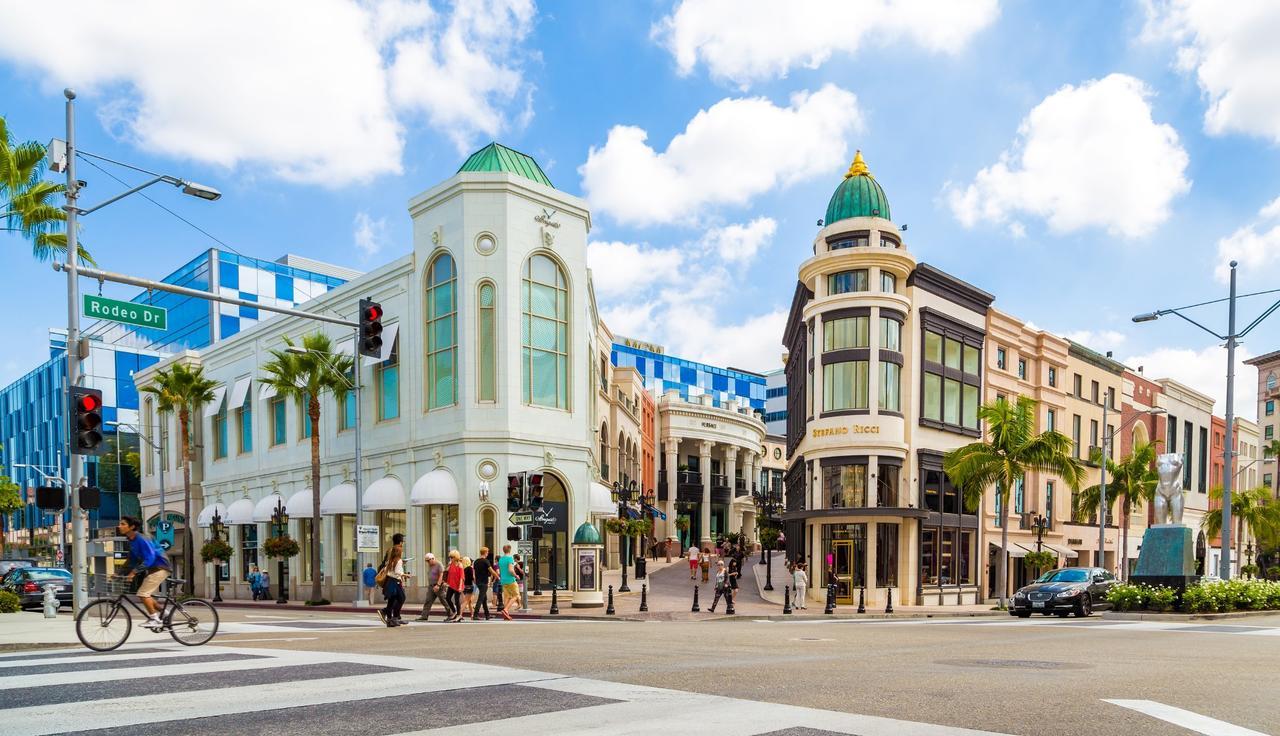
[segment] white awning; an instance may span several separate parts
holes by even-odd
[[[364,357],[364,365],[375,365],[390,358],[398,336],[398,322],[385,326],[381,336],[383,340],[379,357]]]
[[[1008,547],[1008,555],[1012,558],[1021,558],[1031,551],[1017,543],[1009,542]],[[999,545],[993,543],[997,550],[999,549]]]
[[[227,514],[227,508],[221,503],[213,503],[215,504],[206,505],[199,513],[196,525],[200,528],[208,528],[211,526],[213,517],[216,514],[221,517],[221,522],[228,525]]]
[[[321,515],[354,514],[356,506],[355,501],[355,486],[350,483],[342,483],[332,488],[321,497]]]
[[[1078,559],[1078,554],[1076,551],[1069,548],[1043,543],[1043,547],[1047,549],[1055,552],[1060,556],[1066,559]]]
[[[597,482],[592,482],[589,487],[588,515],[613,515],[617,513],[617,504],[612,501],[611,491],[609,487]]]
[[[238,378],[230,394],[228,408],[232,410],[242,407],[244,404],[249,392],[252,379],[250,376]]]
[[[404,510],[406,506],[404,489],[400,481],[392,477],[383,477],[370,485],[363,491],[363,507],[365,511],[394,510]]]
[[[283,498],[277,493],[272,493],[258,502],[254,507],[253,512],[253,521],[258,522],[271,522],[278,503],[283,503]]]
[[[424,475],[415,482],[410,493],[410,503],[415,506],[434,505],[460,505],[460,493],[452,474],[448,471],[443,469],[435,469]]]
[[[232,503],[223,515],[226,524],[251,524],[256,521],[253,517],[254,507],[253,502],[245,497]]]
[[[289,516],[310,517],[313,509],[313,493],[308,489],[296,493],[290,496],[285,506],[286,512]]]
[[[216,416],[221,410],[226,392],[226,385],[213,388],[213,399],[205,406],[203,416],[209,418]]]
[[[277,392],[274,386],[264,382],[260,382],[260,387],[259,400],[265,401],[276,396]]]

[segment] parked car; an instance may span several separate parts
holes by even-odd
[[[1105,569],[1092,567],[1066,567],[1047,572],[1034,583],[1018,590],[1014,596],[1010,614],[1022,618],[1030,617],[1033,613],[1052,614],[1064,617],[1074,612],[1078,617],[1087,617],[1097,608],[1111,607],[1106,598],[1107,591],[1117,582],[1115,577]]]
[[[31,558],[4,558],[0,560],[0,578],[2,578],[14,568],[37,566],[38,560]]]
[[[72,574],[64,568],[22,567],[13,569],[0,580],[0,589],[16,593],[21,599],[22,608],[40,608],[43,604],[45,585],[50,584],[57,586],[55,592],[60,605],[71,605],[73,596],[72,587]]]

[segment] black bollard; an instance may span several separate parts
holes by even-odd
[[[793,613],[791,604],[790,593],[790,586],[784,586],[784,604],[783,613],[785,615],[789,615]]]
[[[963,598],[963,594],[961,589],[958,589],[957,594],[957,605],[959,606],[964,605]]]
[[[549,615],[558,615],[560,612],[558,606],[558,598],[557,596],[558,588],[553,585],[551,604],[549,611]]]
[[[834,583],[832,583],[827,585],[827,596],[824,614],[833,614],[836,608],[835,599],[835,593],[836,587]]]
[[[886,591],[887,595],[887,599],[885,611],[886,614],[893,614],[892,588],[887,588]]]
[[[866,613],[865,602],[865,586],[861,586],[859,592],[859,601],[857,611],[857,613],[862,614]]]
[[[615,615],[615,610],[613,596],[613,587],[611,584],[608,588],[608,601],[606,611],[606,615]]]
[[[699,599],[699,586],[695,584],[694,591],[692,608],[691,609],[692,612],[700,612]]]
[[[640,604],[639,609],[640,612],[648,612],[647,597],[647,583],[642,586],[642,595]]]

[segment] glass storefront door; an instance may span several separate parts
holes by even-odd
[[[832,581],[836,586],[836,603],[843,605],[853,603],[854,591],[854,586],[853,582],[855,566],[855,559],[853,541],[841,540],[832,542],[829,558]]]
[[[823,548],[827,582],[835,584],[836,602],[841,605],[850,605],[854,603],[859,588],[865,586],[867,557],[866,540],[867,527],[865,523],[823,525]]]

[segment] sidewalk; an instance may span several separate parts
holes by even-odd
[[[17,613],[0,614],[0,653],[36,649],[60,647],[80,644],[75,632],[75,621],[69,612],[60,613],[55,619],[45,619],[42,612],[34,611],[25,611]]]

